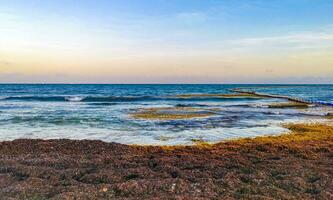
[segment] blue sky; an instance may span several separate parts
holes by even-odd
[[[79,1],[69,0],[45,1],[19,1],[15,0],[7,1],[0,0],[0,82],[70,82],[137,83],[279,83],[308,82],[333,83],[333,1],[329,0],[218,0],[211,1],[187,0],[134,0],[130,1],[122,0],[117,1],[113,0]]]

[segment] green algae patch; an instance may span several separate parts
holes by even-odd
[[[162,136],[161,135],[158,139],[158,140],[163,141],[167,141],[171,139],[174,139],[174,137]]]
[[[306,103],[292,102],[288,102],[286,103],[276,103],[268,105],[269,108],[295,108],[302,109],[310,107],[308,106],[310,105]]]
[[[201,139],[191,139],[191,140],[194,144],[196,147],[209,148],[214,145],[214,143],[210,143]]]
[[[176,97],[181,98],[196,98],[194,97],[203,98],[211,97],[214,98],[266,98],[255,94],[241,93],[232,93],[230,94],[181,94],[176,96]]]
[[[189,107],[163,107],[159,108],[151,108],[143,109],[135,113],[132,113],[132,117],[139,119],[162,120],[168,120],[185,119],[201,117],[207,117],[213,115],[215,110],[207,110]]]

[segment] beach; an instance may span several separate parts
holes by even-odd
[[[0,88],[0,199],[51,199],[55,200],[62,199],[333,199],[333,160],[332,85],[111,85],[56,85],[52,84],[38,85],[19,84],[15,85],[7,84]]]
[[[23,139],[0,142],[0,196],[4,199],[332,199],[333,191],[333,126],[329,124],[298,124],[286,126],[292,132],[278,136],[265,136],[252,139],[243,139],[220,142],[215,144],[201,143],[191,146],[151,146],[127,145],[89,140],[41,140]]]
[[[0,0],[0,200],[201,200],[333,200],[333,6],[333,0],[233,0],[168,0],[98,0],[92,1],[44,0]]]

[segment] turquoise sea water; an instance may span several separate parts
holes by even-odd
[[[282,99],[237,98],[196,97],[186,98],[176,97],[180,94],[212,94],[231,93],[228,89],[242,88],[263,93],[282,95],[304,99],[318,102],[333,103],[333,85],[92,85],[66,85],[38,84],[34,85],[20,84],[0,84],[0,140],[11,140],[21,138],[35,138],[50,139],[59,138],[82,139],[97,139],[109,142],[118,142],[128,144],[165,144],[169,145],[178,144],[192,144],[192,140],[202,140],[210,142],[215,142],[231,138],[248,137],[271,134],[277,134],[287,131],[280,125],[290,122],[304,122],[323,120],[322,116],[331,111],[330,107],[313,106],[307,109],[277,109],[267,108],[268,104],[286,101]],[[211,117],[175,120],[151,120],[135,119],[130,115],[142,109],[152,107],[193,107],[204,111],[212,109],[218,110]]]

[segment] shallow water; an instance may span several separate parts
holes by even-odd
[[[11,140],[19,138],[43,138],[98,139],[110,142],[118,142],[128,144],[192,144],[192,140],[202,140],[210,142],[215,142],[227,139],[243,137],[252,137],[260,135],[278,134],[287,131],[280,125],[284,123],[323,120],[322,116],[331,111],[331,108],[323,107],[313,107],[306,109],[271,109],[266,106],[271,103],[286,101],[282,99],[250,98],[243,97],[235,98],[197,97],[179,98],[178,94],[214,94],[231,93],[228,89],[241,88],[272,94],[285,95],[315,101],[333,103],[333,85],[57,85],[39,84],[35,85],[15,84],[1,84],[0,89],[0,140]],[[134,119],[131,114],[143,108],[160,107],[194,107],[204,111],[208,109],[216,109],[214,115],[201,118],[170,120],[154,120]]]

